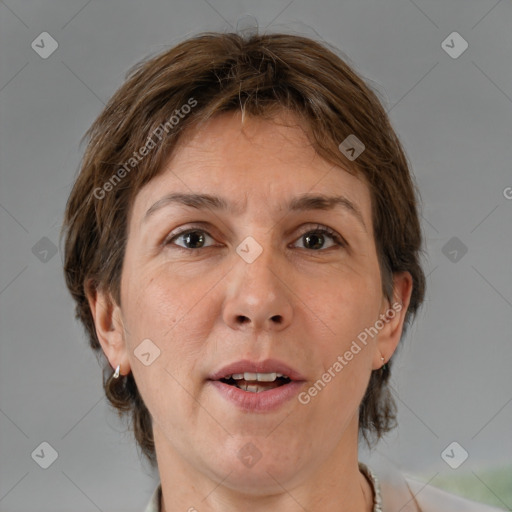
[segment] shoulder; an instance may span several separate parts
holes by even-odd
[[[373,471],[378,480],[381,493],[382,508],[383,512],[504,512],[502,509],[470,500],[424,483],[406,474],[388,461],[381,462],[378,458],[374,460]]]
[[[161,506],[161,485],[160,482],[154,491],[149,502],[144,510],[144,512],[160,512]]]
[[[466,499],[457,495],[452,494],[440,489],[405,476],[406,483],[410,490],[412,497],[413,495],[421,512],[498,512],[502,510],[498,508]]]

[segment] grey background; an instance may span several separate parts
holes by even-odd
[[[262,30],[291,31],[323,40],[338,47],[381,97],[412,164],[423,199],[423,224],[427,245],[428,293],[426,303],[396,359],[393,382],[399,407],[399,428],[378,445],[377,453],[434,486],[437,478],[453,471],[439,454],[455,439],[469,452],[469,458],[457,471],[471,471],[475,486],[486,486],[480,471],[512,461],[512,313],[512,278],[511,261],[512,181],[512,6],[510,1],[478,0],[437,1],[433,0],[269,1],[195,0],[188,1],[0,0],[0,227],[1,243],[0,276],[1,353],[0,362],[0,511],[142,511],[159,478],[140,459],[130,433],[109,409],[102,394],[100,368],[73,313],[73,305],[62,280],[61,253],[50,253],[58,238],[63,209],[83,151],[78,142],[133,64],[198,32],[250,25],[252,13]],[[30,454],[45,440],[58,452],[58,459],[45,471],[36,464]],[[461,56],[453,60],[440,45],[452,31],[458,31],[470,46]],[[58,50],[44,60],[30,46],[45,30],[58,42]],[[455,243],[458,261],[448,253]],[[459,246],[468,247],[462,258]]]

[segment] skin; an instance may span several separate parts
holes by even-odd
[[[373,371],[389,360],[399,342],[412,289],[410,273],[394,274],[394,299],[404,306],[307,405],[294,398],[273,412],[249,413],[240,411],[206,381],[209,374],[236,360],[278,358],[306,376],[305,391],[348,350],[358,334],[374,324],[392,306],[382,295],[381,279],[373,233],[370,191],[365,182],[317,156],[301,128],[227,112],[214,118],[198,130],[188,132],[162,172],[137,193],[129,218],[129,230],[121,283],[121,306],[115,304],[108,292],[93,292],[89,298],[99,340],[113,368],[120,364],[123,376],[131,371],[153,419],[154,436],[165,511],[240,511],[372,511],[372,489],[358,469],[358,409]],[[155,202],[170,192],[205,193],[221,196],[243,209],[239,214],[174,205],[160,209],[143,222],[144,214]],[[284,207],[291,198],[304,193],[343,194],[360,208],[365,227],[348,211],[340,207],[325,211],[288,212]],[[246,263],[235,250],[247,236],[252,236],[264,250],[253,263]],[[142,340],[149,338],[161,352],[152,364],[145,366],[133,353]],[[342,248],[328,234],[309,242],[304,235],[316,229],[318,224],[332,228],[348,244]],[[254,466],[245,467],[237,452],[250,441],[262,456]],[[177,228],[197,228],[205,239],[187,243],[186,235],[169,240]],[[282,114],[280,120],[293,121],[291,115]]]

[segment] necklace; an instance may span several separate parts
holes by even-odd
[[[374,497],[374,506],[371,512],[382,512],[382,502],[379,482],[378,479],[371,469],[365,464],[359,461],[359,469],[369,481],[373,489]]]

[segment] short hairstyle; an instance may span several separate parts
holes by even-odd
[[[326,45],[306,37],[282,33],[264,34],[213,33],[207,32],[185,40],[176,46],[140,63],[129,72],[124,83],[113,96],[86,134],[88,142],[77,177],[67,202],[61,236],[65,234],[64,269],[66,283],[76,303],[76,317],[83,323],[91,346],[103,361],[103,385],[107,398],[121,416],[131,414],[131,425],[136,441],[153,466],[156,462],[151,416],[140,394],[132,373],[113,380],[111,366],[101,350],[86,293],[98,288],[109,292],[120,306],[120,286],[130,209],[139,190],[154,177],[163,172],[164,165],[187,128],[196,127],[219,113],[242,110],[243,114],[271,120],[282,111],[291,112],[299,120],[317,154],[365,181],[370,190],[375,242],[382,279],[382,293],[391,303],[394,272],[407,271],[413,276],[413,290],[405,318],[402,337],[424,299],[425,277],[419,261],[423,243],[418,211],[419,195],[410,172],[405,153],[376,94],[348,64]],[[383,368],[373,371],[359,410],[359,429],[369,446],[396,426],[396,404],[389,389],[392,359]],[[349,158],[338,147],[350,135],[355,135],[366,147],[356,160]]]

